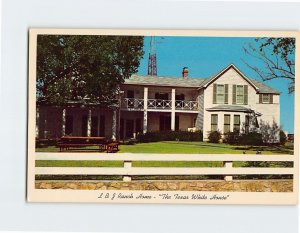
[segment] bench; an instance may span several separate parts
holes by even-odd
[[[106,146],[106,149],[107,153],[111,153],[116,152],[120,149],[118,149],[119,143],[117,142],[110,142],[112,143],[108,143]]]
[[[99,147],[99,151],[104,151],[106,148],[106,142],[105,137],[79,137],[63,136],[65,137],[61,137],[60,141],[57,143],[57,147],[61,148],[60,149],[60,152],[62,152],[66,150],[69,150],[73,148],[83,148],[91,146],[97,146]]]

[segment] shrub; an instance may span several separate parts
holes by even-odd
[[[278,143],[280,142],[280,128],[277,123],[273,121],[273,123],[271,124],[267,122],[265,122],[261,120],[260,125],[260,132],[262,135],[262,139],[265,144],[269,144]]]
[[[234,144],[238,144],[240,135],[238,131],[233,131],[235,132],[229,132],[225,134],[224,138],[224,142],[232,145]]]
[[[238,143],[241,145],[254,145],[258,146],[263,145],[263,143],[262,134],[255,132],[249,132],[251,133],[241,135],[239,138]]]
[[[283,145],[287,142],[287,137],[285,133],[281,130],[280,133],[280,144]]]
[[[221,139],[221,135],[220,131],[212,131],[209,133],[208,140],[209,138],[209,142],[214,143],[219,143],[220,139]]]
[[[202,131],[191,132],[185,131],[158,131],[154,132],[148,132],[144,134],[139,134],[137,138],[138,141],[141,142],[149,142],[168,141],[203,141],[203,136]]]

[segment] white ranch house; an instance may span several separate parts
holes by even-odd
[[[274,121],[280,126],[280,92],[259,81],[246,77],[237,67],[232,64],[210,78],[192,78],[188,76],[188,68],[184,68],[181,77],[142,76],[133,75],[121,85],[120,100],[120,107],[103,109],[99,107],[74,104],[70,104],[66,107],[45,106],[41,105],[37,106],[36,123],[36,138],[40,139],[47,138],[58,138],[65,135],[80,136],[102,136],[115,139],[127,139],[134,138],[140,133],[169,130],[193,131],[202,130],[204,140],[206,140],[210,131],[219,130],[222,134],[236,130],[246,132],[252,127],[259,127],[261,120],[272,125]],[[255,116],[255,126],[251,125],[250,116]]]

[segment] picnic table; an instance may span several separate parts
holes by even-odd
[[[69,150],[73,148],[83,148],[91,146],[97,146],[99,147],[99,151],[104,151],[106,148],[107,141],[106,141],[105,137],[90,137],[72,136],[63,136],[59,141],[57,144],[57,145],[60,149],[61,152],[65,150]]]
[[[88,150],[89,149],[84,147],[94,146],[98,146],[100,152],[107,151],[107,153],[117,152],[119,149],[118,150],[119,143],[116,141],[109,141],[104,137],[92,137],[72,136],[63,136],[57,144],[57,145],[60,149],[60,153],[66,150],[68,151],[75,148],[75,149],[82,148],[86,150]]]

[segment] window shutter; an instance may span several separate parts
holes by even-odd
[[[217,85],[215,84],[213,84],[213,104],[216,104],[217,101],[216,100],[217,95],[216,90],[217,92],[216,88],[217,90]]]
[[[273,104],[273,95],[271,94],[269,94],[270,98],[270,104]]]
[[[244,85],[244,105],[247,105],[248,103],[248,85]]]
[[[228,84],[225,84],[225,104],[228,104]]]
[[[236,104],[236,85],[233,85],[233,93],[232,100],[232,104]]]
[[[259,102],[261,105],[262,101],[262,94],[259,94]]]

